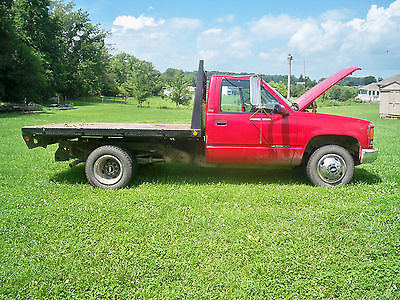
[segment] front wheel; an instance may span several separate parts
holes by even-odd
[[[91,152],[86,161],[85,170],[86,176],[90,184],[96,187],[107,189],[118,189],[126,186],[130,181],[136,168],[136,164],[128,152],[116,146],[106,145],[98,148]]]
[[[307,164],[306,171],[308,176],[312,182],[314,184],[318,186],[327,186],[329,187],[343,185],[349,183],[353,176],[354,172],[354,160],[348,151],[343,147],[335,145],[327,145],[317,149],[310,157]]]

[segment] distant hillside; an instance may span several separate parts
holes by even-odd
[[[377,78],[373,76],[367,76],[363,77],[348,77],[339,82],[338,85],[343,86],[350,86],[354,87],[367,85],[371,83],[377,82]],[[281,80],[283,83],[287,83],[287,75],[275,75],[261,74],[264,81],[268,82],[273,81],[279,83]],[[241,73],[218,71],[207,71],[208,76],[215,75],[251,75],[255,73]],[[322,78],[317,81],[313,80],[306,76],[306,86],[309,88],[313,86],[318,82],[322,81],[326,78]],[[298,77],[291,75],[291,83],[305,82],[303,75],[301,75]],[[196,78],[197,74],[197,71],[190,72],[183,72],[188,77]]]

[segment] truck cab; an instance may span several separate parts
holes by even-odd
[[[300,166],[305,168],[308,176],[315,185],[330,186],[339,185],[348,183],[353,175],[355,165],[374,161],[377,156],[378,150],[373,147],[373,139],[374,127],[371,122],[354,118],[307,112],[307,107],[327,90],[342,79],[360,68],[356,67],[349,67],[338,72],[325,80],[299,98],[295,103],[291,103],[258,76],[211,76],[209,83],[206,110],[205,132],[206,158],[207,163],[229,164]],[[251,99],[259,97],[258,102]],[[258,84],[252,84],[255,80]]]

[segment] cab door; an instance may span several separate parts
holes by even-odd
[[[212,163],[234,163],[257,164],[290,164],[293,153],[291,150],[291,144],[295,144],[296,134],[297,136],[296,126],[290,116],[283,116],[280,114],[274,114],[272,109],[275,105],[280,103],[264,85],[262,91],[262,100],[265,104],[263,110],[253,107],[250,103],[250,84],[248,79],[242,79],[226,78],[221,80],[221,87],[218,111],[214,112],[210,117],[211,122],[208,122],[207,126],[212,126],[208,130],[206,153],[206,161]]]

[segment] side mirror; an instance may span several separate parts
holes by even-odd
[[[258,76],[251,76],[250,79],[250,103],[254,106],[258,108],[259,107],[261,107],[261,78]]]
[[[282,114],[280,115],[285,116],[289,114],[287,110],[283,105],[277,104],[274,106],[273,113],[274,114]]]

